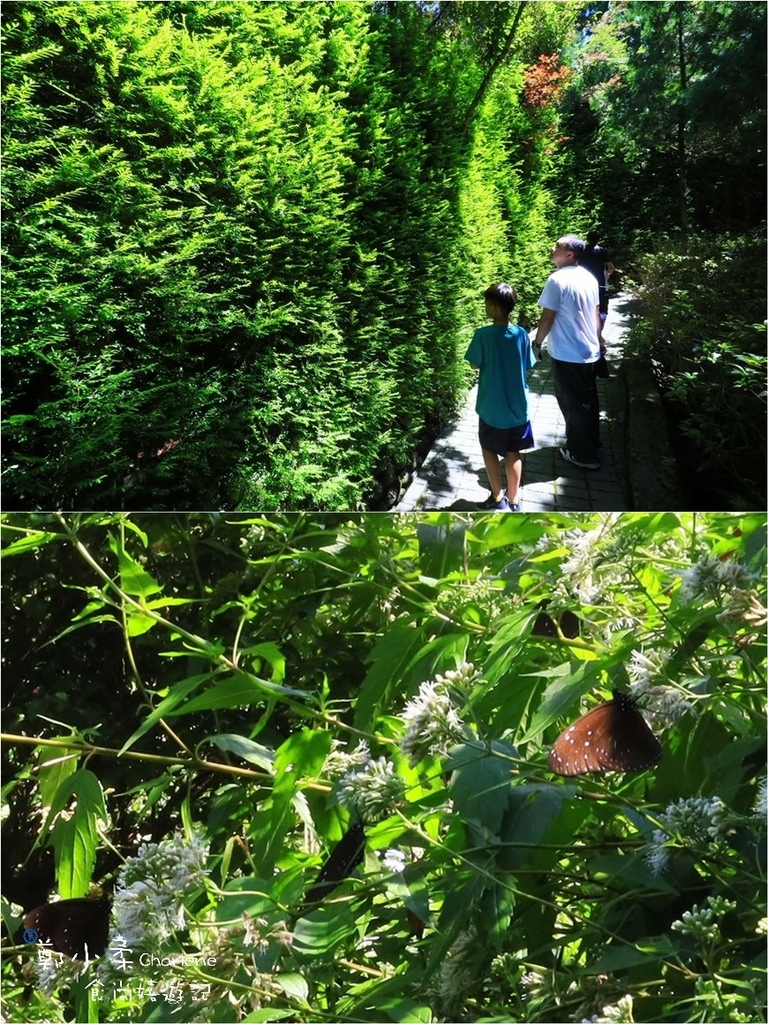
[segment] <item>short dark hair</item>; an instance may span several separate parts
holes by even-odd
[[[557,245],[572,251],[578,263],[586,247],[584,240],[575,235],[565,235],[558,239]]]
[[[597,230],[590,230],[587,235],[587,244],[591,246],[597,245],[600,240],[600,232]]]
[[[508,314],[514,309],[518,298],[516,290],[513,286],[505,283],[496,283],[489,287],[484,293],[484,298],[488,301],[500,307]]]

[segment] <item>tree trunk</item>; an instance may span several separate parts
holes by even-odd
[[[687,84],[687,76],[684,31],[684,18],[686,6],[686,2],[678,2],[677,7],[677,30],[680,95],[678,106],[677,142],[679,207],[680,225],[683,241],[687,240],[688,230],[687,184],[686,131],[687,119],[687,102],[686,98]]]

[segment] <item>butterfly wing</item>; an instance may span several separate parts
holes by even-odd
[[[616,693],[613,700],[608,705],[610,709],[610,721],[606,717],[607,727],[600,732],[602,771],[640,771],[648,768],[659,762],[662,756],[662,747],[633,701],[624,694]]]
[[[45,904],[29,912],[23,920],[23,929],[34,929],[38,934],[38,940],[70,958],[86,960],[86,946],[88,958],[102,956],[106,950],[108,941],[110,901],[85,898],[76,898]]]
[[[615,693],[612,701],[602,703],[577,720],[558,737],[548,756],[548,765],[551,771],[562,776],[573,776],[594,772],[621,771],[639,771],[650,767],[662,758],[661,746],[631,699],[624,694]]]
[[[532,628],[532,635],[536,636],[557,638],[557,629],[553,618],[547,613],[543,611],[537,615]]]
[[[362,823],[358,821],[350,827],[330,854],[305,898],[304,907],[319,901],[332,892],[361,862],[364,856],[366,838]]]
[[[558,638],[558,628],[554,618],[545,610],[549,603],[549,599],[543,599],[536,607],[541,610],[534,621],[531,633],[535,636]],[[580,634],[580,620],[574,612],[567,609],[560,614],[559,625],[561,634],[569,639],[576,639]]]
[[[560,628],[563,635],[569,639],[574,639],[580,636],[580,621],[577,615],[566,608],[563,612],[560,618]]]
[[[562,732],[548,754],[548,765],[551,771],[561,776],[572,776],[604,770],[597,745],[594,740],[595,726],[600,726],[601,715],[608,704],[604,702],[584,715]]]

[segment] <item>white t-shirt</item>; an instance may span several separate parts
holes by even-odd
[[[578,265],[571,265],[559,269],[552,273],[545,284],[538,303],[543,308],[555,311],[556,315],[553,326],[548,336],[548,348],[552,358],[568,362],[589,363],[597,361],[600,355],[596,311],[599,306],[599,291],[597,279],[585,268]]]

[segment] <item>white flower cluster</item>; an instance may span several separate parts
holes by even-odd
[[[706,901],[708,905],[700,908],[696,905],[689,911],[684,912],[681,919],[672,922],[671,929],[693,937],[702,943],[710,944],[717,941],[719,937],[719,921],[728,911],[736,909],[737,903],[720,896],[709,896]]]
[[[113,904],[113,933],[119,935],[130,949],[155,948],[174,931],[185,928],[185,916],[181,896],[186,892],[200,885],[204,878],[208,850],[201,836],[195,833],[189,842],[178,836],[159,843],[142,844],[136,856],[128,859],[118,873],[118,885]]]
[[[768,776],[763,776],[758,785],[758,790],[754,805],[754,813],[763,823],[768,815]]]
[[[51,950],[41,950],[34,964],[36,971],[35,984],[47,995],[53,995],[57,990],[75,984],[78,978],[88,970],[91,961],[77,960]]]
[[[716,616],[717,620],[724,625],[744,626],[755,629],[765,628],[768,623],[768,609],[762,602],[757,592],[753,589],[734,588],[729,592],[727,607]]]
[[[406,704],[402,717],[408,728],[401,742],[401,749],[412,767],[429,754],[444,755],[450,747],[461,740],[471,738],[471,733],[460,717],[452,701],[451,691],[465,696],[471,685],[481,677],[472,663],[465,663],[456,670],[449,671],[421,684],[418,695]]]
[[[339,779],[337,793],[337,797],[340,804],[353,808],[362,819],[370,820],[382,814],[391,813],[392,806],[402,801],[404,797],[404,781],[395,771],[394,765],[383,756],[376,759],[369,759],[359,766],[354,767]]]
[[[612,1006],[604,1006],[600,1014],[582,1020],[582,1024],[625,1024],[633,1024],[633,997],[630,995],[625,995],[619,999],[616,1005]]]
[[[681,695],[679,689],[661,682],[668,659],[668,653],[659,649],[648,656],[638,651],[633,651],[628,668],[631,696],[636,699],[641,698],[640,702],[652,723],[668,725],[676,723],[683,715],[694,710],[694,704]]]
[[[632,685],[637,688],[638,693],[647,691],[654,685],[659,676],[663,675],[668,658],[668,652],[661,650],[656,650],[649,656],[639,651],[632,651],[628,672]]]
[[[562,563],[561,572],[565,575],[571,575],[578,576],[592,569],[595,561],[596,545],[602,533],[602,529],[598,528],[587,532],[576,529],[567,531],[559,537],[559,544],[570,551],[570,556]]]
[[[355,749],[350,752],[346,751],[345,744],[341,741],[334,739],[331,748],[324,765],[324,774],[332,780],[363,766],[371,760],[370,748],[365,740],[359,741]]]
[[[405,869],[406,863],[406,856],[403,851],[395,848],[389,848],[381,854],[381,863],[383,868],[393,874],[400,874]]]
[[[521,996],[523,1000],[532,1000],[543,997],[552,991],[551,980],[548,973],[543,968],[537,967],[533,971],[525,973],[521,979],[521,984],[524,990]]]
[[[571,554],[561,565],[561,580],[566,590],[584,605],[593,605],[602,603],[605,587],[611,580],[602,573],[599,582],[595,574],[598,563],[598,541],[602,533],[599,528],[591,531],[585,532],[575,530],[567,532],[562,539],[565,546],[569,547]]]
[[[745,589],[758,578],[739,562],[733,559],[722,561],[715,556],[704,553],[689,568],[674,573],[683,580],[679,593],[681,603],[690,604],[704,598],[717,598],[728,592]]]
[[[669,851],[666,846],[672,832],[684,839],[696,844],[709,843],[722,837],[728,829],[728,809],[720,798],[715,796],[711,798],[681,798],[670,804],[659,816],[659,820],[666,829],[654,829],[650,850],[647,855],[647,861],[654,872],[661,873],[666,867],[669,857]]]

